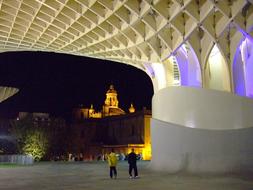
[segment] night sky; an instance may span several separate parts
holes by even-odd
[[[144,107],[151,108],[151,100],[153,93],[153,88],[150,78],[142,71],[134,67],[128,65],[96,59],[79,56],[52,53],[38,52],[9,52],[7,53],[0,53],[0,86],[11,86],[20,88],[20,92],[0,104],[0,117],[14,117],[19,111],[34,112],[47,112],[54,116],[69,118],[71,114],[72,108],[77,107],[81,104],[88,108],[92,103],[97,111],[101,109],[105,99],[105,94],[108,89],[110,84],[113,84],[118,93],[119,106],[127,111],[131,102],[133,102],[138,111]]]

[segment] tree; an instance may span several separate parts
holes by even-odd
[[[42,128],[36,128],[38,129],[29,132],[24,142],[24,146],[22,148],[23,153],[27,154],[32,155],[35,160],[38,161],[47,153],[48,144],[48,140],[47,136],[45,132]]]
[[[28,114],[27,116],[19,120],[12,121],[11,124],[10,134],[16,139],[17,149],[18,149],[18,153],[32,155],[34,159],[38,161],[39,160],[46,154],[49,144],[49,137],[47,131],[46,133],[46,128],[39,126],[35,126],[35,123],[33,118],[31,114]]]

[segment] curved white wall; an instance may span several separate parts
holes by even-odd
[[[184,126],[193,128],[212,129],[236,129],[248,127],[253,127],[253,100],[248,98],[237,96],[227,92],[200,88],[193,88],[185,87],[179,86],[181,87],[168,87],[161,90],[155,93],[152,100],[152,117],[159,120]]]
[[[228,173],[253,172],[253,127],[241,129],[221,130],[215,130],[197,129],[185,127],[179,125],[163,122],[152,118],[151,126],[152,146],[152,156],[151,167],[154,169],[167,171],[172,173],[179,172],[186,172],[199,173],[203,172],[222,173]]]
[[[155,169],[160,170],[165,170],[171,172],[187,171],[196,173],[201,172],[253,172],[253,107],[253,100],[231,94],[226,92],[199,88],[179,87],[168,87],[155,93],[152,102],[152,113],[153,111],[151,126],[152,156],[151,166]]]

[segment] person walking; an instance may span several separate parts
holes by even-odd
[[[129,171],[129,175],[131,179],[133,178],[132,174],[132,170],[134,170],[134,178],[138,178],[138,173],[136,161],[137,161],[137,156],[134,151],[134,149],[132,149],[132,151],[128,156]]]
[[[110,169],[110,178],[112,179],[114,175],[115,180],[117,177],[117,168],[116,170],[117,162],[117,157],[113,149],[112,148],[111,152],[108,157],[108,162]]]

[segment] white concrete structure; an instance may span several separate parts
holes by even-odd
[[[253,172],[253,147],[252,149],[253,141],[253,116],[253,100],[233,95],[231,93],[206,89],[202,89],[183,87],[169,87],[159,91],[154,95],[152,104],[153,106],[153,116],[151,133],[152,135],[152,165],[155,169],[166,170],[173,172],[185,171],[194,173],[201,172]]]
[[[251,100],[245,99],[253,97],[253,0],[247,0],[21,0],[0,0],[0,51],[50,51],[112,60],[132,65],[146,72],[150,77],[154,85],[153,114],[153,144],[157,145],[158,137],[156,127],[157,119],[168,123],[167,131],[171,136],[175,131],[180,131],[182,127],[189,127],[193,130],[200,128],[207,133],[217,130],[230,133],[233,128],[233,133],[245,128],[250,129],[253,125],[251,117],[252,113]],[[166,168],[167,163],[161,161],[166,158],[166,154],[172,154],[176,152],[167,152],[167,141],[162,141],[163,143],[153,147],[153,166],[159,162]],[[214,155],[213,159],[220,159],[225,152],[218,150]],[[252,158],[252,151],[248,150],[242,159],[246,157]],[[189,86],[177,90],[169,88],[171,86]],[[214,168],[218,169],[220,165],[215,162],[211,162]],[[235,158],[232,164],[236,165],[241,160]],[[239,143],[239,150],[244,148],[245,143]],[[173,130],[170,126],[174,124],[180,130]],[[222,144],[227,144],[231,142],[225,138]],[[166,150],[160,156],[158,150]],[[196,90],[191,90],[187,87],[199,88]],[[219,92],[211,90],[226,91],[226,93]],[[204,167],[197,171],[205,171]],[[187,162],[190,168],[192,162]],[[187,100],[188,104],[181,103]],[[203,139],[199,139],[200,145]],[[162,123],[163,128],[166,123]],[[192,148],[188,150],[194,152]],[[234,97],[239,95],[243,97]]]
[[[12,87],[8,87],[0,86],[0,103],[12,96],[16,94],[19,90],[19,89]]]
[[[159,120],[184,126],[186,127],[202,129],[216,130],[237,129],[253,127],[253,99],[246,98],[239,96],[237,96],[227,92],[207,89],[201,89],[186,87],[169,87],[159,91],[153,96],[152,109],[153,114],[152,117]]]

